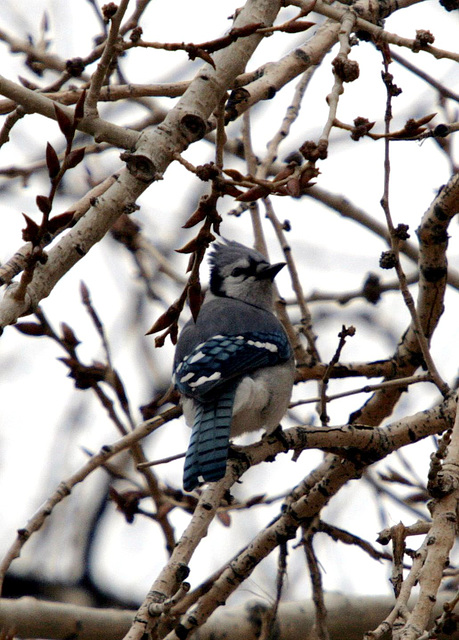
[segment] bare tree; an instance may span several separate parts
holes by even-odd
[[[2,636],[66,637],[78,627],[79,637],[366,637],[375,640],[390,632],[395,639],[434,638],[455,631],[457,574],[451,557],[457,529],[459,429],[456,380],[459,271],[447,267],[452,218],[459,212],[459,180],[453,152],[458,96],[454,91],[459,53],[452,50],[455,0],[442,0],[439,7],[413,1],[248,0],[241,8],[231,7],[230,28],[210,2],[205,11],[216,11],[216,19],[191,21],[205,4],[122,0],[99,7],[93,0],[80,7],[79,21],[68,8],[45,13],[31,34],[23,34],[10,4],[0,36],[13,73],[21,73],[18,80],[0,76],[0,188],[12,216],[5,222],[0,320],[5,345],[2,404],[13,407],[19,425],[32,423],[43,447],[47,423],[57,427],[47,452],[53,471],[41,476],[41,491],[33,491],[28,463],[28,483],[11,491],[16,501],[23,491],[36,499],[46,485],[47,498],[10,539],[0,566],[6,587],[22,554],[22,572],[42,578],[50,573],[46,558],[58,562],[61,582],[92,586],[92,607],[41,603],[34,600],[0,600]],[[174,426],[182,416],[177,394],[170,385],[171,353],[181,324],[202,303],[206,251],[221,234],[254,245],[261,252],[283,254],[290,277],[281,279],[276,309],[296,353],[296,384],[282,437],[235,444],[225,477],[190,494],[182,491],[180,478],[187,433]],[[138,552],[139,566],[129,568],[131,583],[142,565],[153,582],[136,613],[96,609],[110,603],[96,559],[106,553],[97,537],[104,536],[116,505],[118,523],[136,524],[129,532],[150,554]],[[344,567],[347,548],[388,567],[393,597],[341,600],[327,593],[331,584],[321,571],[330,541]],[[232,610],[228,618],[218,609],[255,575],[262,576],[270,603]],[[355,505],[355,520],[343,527],[332,505]],[[61,382],[59,369],[48,371],[56,352],[79,396]],[[290,601],[304,590],[306,575],[314,608]],[[126,607],[136,602],[126,589],[115,604]],[[389,510],[396,509],[406,522],[390,526]],[[90,23],[95,37],[88,53],[83,52]],[[379,515],[365,528],[370,507]],[[123,558],[109,557],[119,573]],[[82,454],[75,435],[88,443]],[[417,535],[415,551],[406,546]]]

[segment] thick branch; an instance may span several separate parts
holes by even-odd
[[[23,106],[26,112],[34,113],[38,113],[48,118],[56,120],[56,116],[54,108],[54,101],[44,95],[31,90],[11,81],[0,75],[0,94]],[[99,118],[83,118],[78,125],[79,130],[94,137],[97,142],[107,142],[123,149],[130,149],[134,147],[139,136],[137,132],[129,130]],[[73,110],[69,109],[65,107],[61,107],[68,117],[73,119]]]
[[[401,635],[402,640],[415,640],[427,627],[432,611],[443,577],[443,572],[449,563],[449,554],[455,542],[457,533],[457,512],[459,497],[459,411],[457,411],[455,423],[443,468],[438,475],[436,486],[436,490],[444,494],[435,502],[432,512],[432,525],[423,545],[425,549],[425,559],[419,575],[420,593]]]
[[[61,638],[73,636],[78,628],[78,640],[121,640],[129,627],[136,612],[132,611],[105,609],[98,609],[70,604],[43,602],[27,596],[16,600],[0,599],[0,628],[13,629],[18,636],[30,638]],[[351,640],[361,637],[366,630],[375,626],[389,611],[393,601],[391,597],[371,596],[347,596],[336,594],[326,594],[325,599],[328,612],[328,621],[331,640]],[[199,631],[199,640],[224,640],[229,637],[250,640],[258,640],[259,623],[269,611],[265,602],[252,600],[241,606],[218,610]],[[314,640],[313,626],[314,613],[311,601],[280,603],[276,625],[283,640]],[[438,615],[447,597],[443,596],[438,598],[433,615]],[[459,640],[459,631],[450,636],[451,640]]]

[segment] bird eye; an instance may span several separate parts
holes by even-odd
[[[236,267],[232,270],[231,275],[233,277],[237,277],[243,274],[244,273],[244,269],[241,267]]]

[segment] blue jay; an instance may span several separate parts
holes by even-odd
[[[288,407],[294,378],[294,364],[292,350],[286,333],[273,312],[273,280],[285,263],[270,264],[261,253],[234,241],[216,244],[210,256],[211,271],[210,286],[196,320],[190,320],[181,331],[175,352],[173,380],[182,397],[182,404],[186,422],[193,429],[185,461],[183,485],[186,491],[192,491],[198,484],[220,480],[225,475],[230,436],[237,436],[244,432],[263,428],[269,433],[275,430]]]

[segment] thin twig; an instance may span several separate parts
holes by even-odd
[[[267,178],[273,163],[278,156],[280,143],[287,138],[291,128],[298,117],[300,112],[301,104],[303,97],[311,79],[317,67],[313,66],[306,70],[302,75],[295,88],[294,96],[290,105],[288,106],[287,111],[278,130],[267,144],[267,151],[257,171],[257,177],[265,179]]]
[[[429,374],[420,374],[422,375],[411,376],[404,378],[400,378],[384,381],[378,384],[370,385],[366,385],[359,388],[334,394],[326,395],[326,401],[328,402],[345,397],[361,393],[369,393],[381,389],[389,387],[401,387],[422,382],[432,382],[431,378]],[[321,397],[316,397],[297,401],[290,404],[290,408],[306,404],[316,403],[321,401]],[[330,375],[334,371],[327,366],[327,374],[330,380]]]
[[[277,629],[276,620],[281,599],[283,587],[287,572],[287,563],[288,551],[286,542],[281,542],[279,545],[276,580],[276,596],[272,605],[262,618],[261,629],[259,636],[259,640],[274,640],[277,634],[275,630]]]
[[[312,316],[309,310],[304,294],[296,264],[293,258],[291,247],[285,235],[283,226],[277,217],[273,208],[271,199],[267,198],[264,201],[266,212],[266,216],[272,224],[283,251],[288,267],[292,285],[301,314],[300,327],[300,332],[306,337],[308,344],[308,351],[305,350],[296,332],[292,329],[289,334],[295,353],[297,362],[306,365],[310,365],[320,361],[320,356],[316,344],[316,336],[313,330]]]
[[[317,531],[324,533],[334,540],[336,542],[340,542],[347,545],[352,545],[359,548],[375,560],[387,560],[392,561],[392,555],[386,552],[382,552],[376,549],[367,541],[356,535],[321,520],[317,527]]]
[[[433,77],[428,74],[419,67],[414,65],[399,54],[397,52],[391,51],[391,55],[392,59],[419,77],[436,89],[442,96],[459,102],[459,95]]]
[[[329,112],[327,120],[323,128],[319,141],[319,145],[323,144],[327,147],[331,130],[333,126],[336,116],[339,99],[339,97],[344,91],[344,74],[339,72],[335,66],[334,73],[335,81],[331,92],[327,97],[327,101],[329,108]],[[341,27],[339,33],[339,39],[340,47],[338,55],[335,60],[341,59],[343,67],[348,61],[348,56],[351,50],[349,42],[349,37],[356,20],[355,13],[348,11],[341,16]]]
[[[327,610],[325,605],[325,601],[323,589],[322,578],[319,564],[313,546],[313,536],[305,531],[303,533],[303,545],[309,570],[312,588],[313,599],[315,610],[314,632],[319,640],[329,640],[330,637],[327,624]]]
[[[4,123],[0,132],[0,148],[6,143],[10,140],[10,133],[15,124],[26,115],[26,110],[20,105],[9,114]]]
[[[98,117],[98,113],[97,104],[99,97],[100,90],[106,79],[106,76],[113,59],[116,54],[116,45],[122,20],[130,0],[121,0],[116,12],[111,19],[109,34],[105,44],[104,51],[95,71],[91,78],[90,87],[87,96],[85,106],[85,116],[89,118]]]
[[[216,132],[216,140],[215,151],[216,157],[215,161],[217,167],[220,171],[223,167],[223,163],[224,149],[227,139],[225,128],[225,105],[227,97],[225,94],[222,99],[216,111],[217,118],[216,119],[217,123]]]
[[[253,150],[252,145],[250,119],[250,111],[245,111],[243,115],[242,124],[242,137],[244,148],[244,156],[246,160],[249,175],[255,176],[257,171],[258,162]],[[264,236],[259,209],[257,201],[249,203],[249,208],[254,238],[254,245],[257,250],[267,257],[268,255],[266,242]]]
[[[148,467],[155,466],[168,463],[185,457],[186,453],[187,452],[183,452],[175,455],[152,461],[148,461],[137,464],[137,469],[143,469]]]
[[[326,393],[330,376],[334,366],[338,363],[343,349],[345,345],[347,337],[351,337],[355,335],[355,328],[351,326],[347,328],[343,325],[341,332],[338,334],[339,342],[336,350],[326,370],[322,379],[322,383],[320,389],[319,418],[324,426],[328,424],[330,418],[327,413],[327,395]]]

